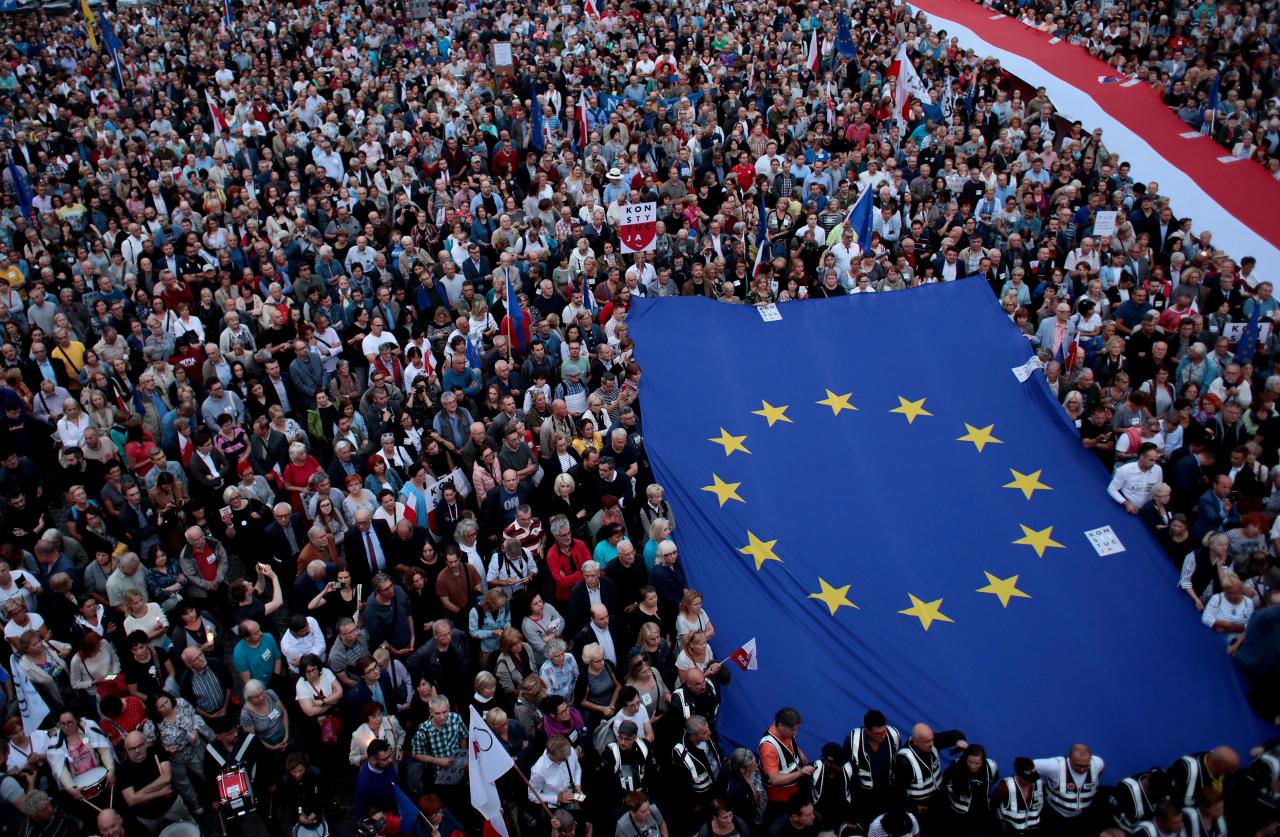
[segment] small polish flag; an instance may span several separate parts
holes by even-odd
[[[220,107],[218,105],[210,90],[206,90],[206,100],[217,133],[219,133],[224,130],[229,130],[229,123]]]
[[[821,57],[820,48],[820,43],[816,28],[812,30],[806,63],[807,68],[816,76],[819,71]]]
[[[599,9],[596,0],[585,0],[584,7],[584,12],[587,17],[594,20],[599,19],[600,15]]]
[[[575,116],[577,121],[578,141],[581,149],[586,149],[589,139],[588,101],[585,94],[585,89],[579,93],[580,95]]]
[[[729,657],[744,671],[758,669],[758,656],[756,646],[756,638],[751,638],[742,646],[733,652]]]

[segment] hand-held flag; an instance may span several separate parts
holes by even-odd
[[[756,645],[756,638],[753,637],[732,653],[729,657],[744,671],[758,669],[758,655]]]
[[[514,763],[501,742],[493,733],[474,707],[471,705],[468,738],[468,779],[472,806],[485,817],[490,827],[504,837],[508,834],[502,812],[502,805],[496,785],[496,781],[514,767]]]
[[[210,90],[206,90],[206,102],[209,109],[214,128],[215,134],[225,130],[229,130],[230,125],[220,106],[218,104]]]

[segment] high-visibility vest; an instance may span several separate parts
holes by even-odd
[[[1070,763],[1066,757],[1060,756],[1055,758],[1056,768],[1056,780],[1053,784],[1046,783],[1047,803],[1059,814],[1067,818],[1077,816],[1088,808],[1098,793],[1098,776],[1095,769],[1096,757],[1092,757],[1083,782],[1077,783],[1071,771]]]
[[[1148,798],[1140,783],[1140,777],[1131,777],[1125,779],[1117,785],[1115,792],[1116,797],[1127,799],[1130,803],[1135,816],[1131,817],[1123,810],[1115,810],[1113,818],[1118,826],[1127,832],[1136,830],[1140,823],[1150,818],[1154,811],[1154,806]]]
[[[696,793],[703,793],[711,789],[715,779],[709,763],[699,746],[689,746],[682,740],[673,747],[674,761],[682,766],[689,776],[690,790]]]
[[[1182,807],[1193,806],[1196,792],[1201,788],[1201,761],[1198,753],[1181,757],[1180,761],[1186,765],[1187,771],[1187,779],[1185,791],[1181,801]]]
[[[909,745],[898,750],[899,755],[905,756],[912,771],[911,783],[906,790],[907,796],[912,800],[918,802],[928,800],[941,786],[941,764],[936,749],[932,749],[923,758]]]
[[[1204,825],[1199,812],[1195,807],[1187,807],[1183,809],[1184,821],[1184,831],[1188,837],[1226,837],[1227,829],[1225,818],[1221,817],[1211,826]]]
[[[851,765],[856,769],[859,785],[866,790],[873,790],[874,782],[864,727],[854,728],[849,737],[849,751],[851,755]],[[888,747],[891,754],[896,753],[900,748],[900,735],[897,729],[891,726],[886,726],[887,738],[885,743]],[[894,759],[891,755],[889,760],[890,764],[890,782],[892,777],[892,767]]]
[[[826,761],[818,761],[814,766],[814,772],[812,776],[813,797],[816,802],[822,798],[824,788],[829,772]],[[843,773],[844,787],[843,795],[846,803],[852,804],[853,798],[853,789],[854,785],[852,765],[845,763],[839,767]]]
[[[957,792],[949,786],[947,792],[948,803],[952,811],[958,814],[968,814],[972,805],[973,792]],[[989,792],[992,784],[996,779],[998,774],[996,762],[992,758],[987,758],[981,775],[984,782],[985,790]],[[972,788],[971,784],[966,787]]]
[[[1029,796],[1025,799],[1015,777],[1009,777],[1003,780],[1006,791],[1005,797],[997,808],[997,817],[1007,831],[1019,833],[1030,831],[1038,827],[1045,802],[1046,790],[1043,780],[1037,779],[1031,789]]]
[[[620,786],[625,792],[629,792],[642,789],[649,752],[647,743],[643,739],[637,738],[635,742],[636,749],[640,756],[639,764],[629,765],[625,763],[620,746],[615,741],[606,745],[606,750],[612,755],[614,764],[614,772],[619,781]],[[633,769],[627,770],[627,766]]]

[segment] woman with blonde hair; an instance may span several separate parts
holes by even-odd
[[[715,629],[703,606],[703,599],[701,593],[694,589],[686,589],[678,606],[678,612],[676,620],[676,632],[677,640],[682,643],[686,635],[694,631],[701,631],[707,641],[715,636]]]

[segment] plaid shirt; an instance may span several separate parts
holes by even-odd
[[[462,743],[466,740],[467,730],[459,715],[451,712],[443,728],[438,727],[430,720],[423,723],[416,732],[411,743],[411,754],[443,758],[451,758],[465,751]]]

